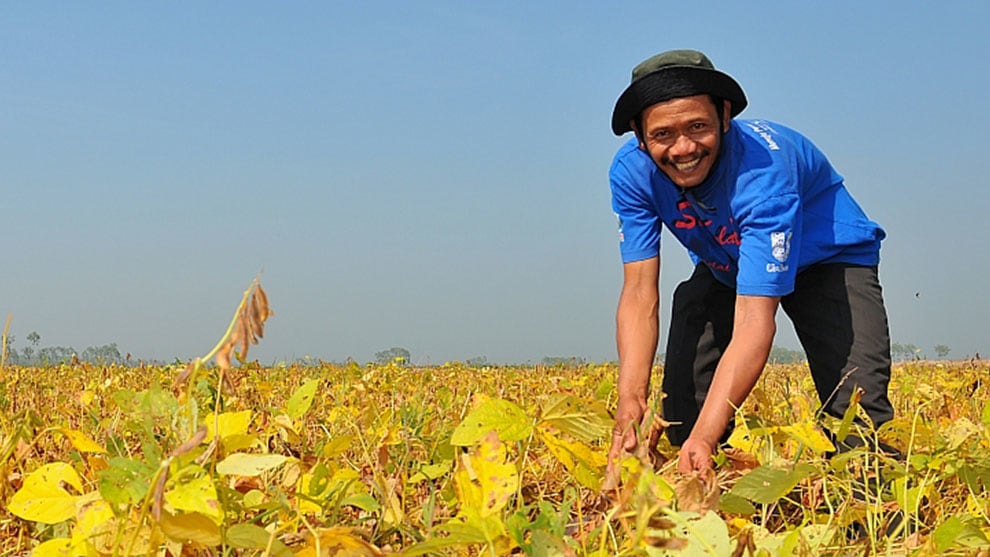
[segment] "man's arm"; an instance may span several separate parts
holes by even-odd
[[[616,316],[616,339],[619,358],[618,401],[612,444],[609,452],[608,475],[615,473],[622,450],[633,450],[637,442],[633,425],[639,422],[646,410],[651,371],[658,343],[658,319],[659,297],[658,283],[661,260],[657,257],[625,264],[623,268],[624,279]]]
[[[693,470],[704,471],[712,468],[712,455],[729,422],[733,417],[736,408],[740,406],[752,389],[762,372],[769,356],[775,333],[775,316],[780,297],[738,295],[736,301],[733,336],[716,369],[712,383],[698,418],[689,437],[681,447],[678,470],[684,474]]]

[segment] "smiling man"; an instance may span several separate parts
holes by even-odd
[[[822,152],[798,132],[765,120],[737,120],[748,101],[736,80],[716,69],[702,52],[678,49],[657,55],[638,65],[613,111],[612,128],[615,135],[636,134],[617,152],[610,170],[613,209],[618,217],[624,279],[616,316],[620,366],[615,430],[609,455],[610,475],[623,451],[635,448],[637,440],[634,428],[646,411],[651,371],[659,339],[658,321],[661,223],[687,249],[696,266],[692,276],[679,285],[674,294],[662,386],[664,419],[676,424],[666,430],[670,442],[680,448],[678,469],[682,472],[709,470],[718,444],[723,441],[736,407],[742,404],[762,372],[773,344],[778,306],[790,317],[807,356],[816,389],[826,413],[842,417],[856,388],[864,390],[861,403],[876,427],[893,417],[887,392],[891,369],[887,318],[878,277],[879,249],[885,232],[864,214]]]

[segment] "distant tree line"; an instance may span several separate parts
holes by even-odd
[[[909,343],[904,344],[897,342],[892,342],[891,347],[891,356],[895,361],[916,360],[923,360],[927,359],[927,355],[921,351],[923,350],[916,345]],[[946,359],[951,351],[950,347],[944,344],[936,344],[934,347],[935,356],[940,359]]]
[[[74,358],[80,361],[101,365],[124,363],[125,359],[121,355],[116,343],[112,343],[99,346],[91,346],[78,353],[73,347],[59,346],[40,346],[41,336],[33,331],[26,336],[29,345],[20,349],[14,348],[15,338],[12,334],[7,337],[6,356],[6,362],[13,365],[30,366],[43,366],[71,362]]]

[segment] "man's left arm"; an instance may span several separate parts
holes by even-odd
[[[769,356],[776,329],[775,316],[780,297],[737,295],[732,338],[716,369],[712,383],[697,421],[689,437],[681,446],[678,470],[683,473],[708,470],[713,467],[712,458],[717,445],[735,412],[751,391],[762,372]]]

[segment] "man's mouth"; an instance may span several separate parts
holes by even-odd
[[[679,162],[671,160],[670,163],[677,171],[683,173],[687,173],[693,171],[700,163],[703,157],[704,156],[700,155],[696,157],[687,161],[683,161]]]

